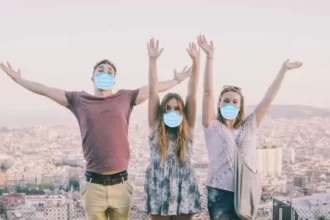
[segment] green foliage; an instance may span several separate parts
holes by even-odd
[[[54,183],[50,182],[43,182],[41,183],[37,186],[41,189],[45,189],[54,190],[55,188],[55,187]]]
[[[55,188],[54,183],[48,182],[43,182],[39,184],[26,184],[26,186],[25,187],[19,186],[16,188],[16,192],[19,193],[24,193],[28,195],[41,195],[45,194],[44,190],[46,189],[50,190],[54,190]]]
[[[72,189],[74,191],[80,191],[80,184],[78,180],[74,178],[71,178],[69,181],[68,189],[66,190],[70,191]]]
[[[0,195],[5,194],[3,193],[8,193],[8,189],[6,188],[0,188]]]

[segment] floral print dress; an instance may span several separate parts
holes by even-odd
[[[169,133],[169,142],[167,162],[163,163],[160,156],[158,146],[157,135],[154,135],[150,140],[150,163],[147,169],[144,190],[144,198],[142,211],[149,214],[154,215],[170,216],[174,215],[195,214],[201,212],[201,196],[199,191],[198,182],[191,162],[192,152],[192,141],[188,141],[188,152],[186,162],[182,165],[180,165],[179,161],[174,151],[175,147],[175,136]]]

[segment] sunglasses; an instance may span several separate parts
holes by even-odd
[[[239,91],[243,90],[239,87],[238,86],[226,85],[222,87],[224,88],[222,89],[233,89]]]

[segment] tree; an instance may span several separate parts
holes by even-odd
[[[6,188],[0,188],[0,195],[5,194],[3,193],[8,193],[8,189]]]
[[[25,193],[26,192],[26,188],[19,186],[16,188],[16,192],[19,193]]]
[[[26,188],[31,189],[37,189],[38,187],[38,185],[34,183],[28,183],[27,185],[26,183]]]
[[[72,189],[74,191],[80,191],[80,185],[79,181],[75,178],[70,178],[72,179],[69,179],[68,191],[70,191]]]
[[[45,189],[54,190],[55,188],[55,187],[54,183],[50,182],[43,182],[38,185],[40,189],[44,190]]]

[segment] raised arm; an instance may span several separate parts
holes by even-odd
[[[174,71],[174,76],[172,80],[162,81],[158,81],[158,85],[157,89],[158,93],[160,93],[168,90],[174,87],[189,77],[190,73],[190,69],[186,69],[181,72],[177,73],[179,72]],[[140,104],[147,100],[149,97],[149,85],[139,88],[139,91],[135,104]]]
[[[66,107],[68,106],[68,102],[66,97],[65,95],[65,91],[58,89],[49,87],[39,83],[23,79],[21,76],[21,71],[19,70],[15,71],[12,67],[8,61],[6,65],[0,62],[0,68],[13,80],[18,84],[30,91],[39,95],[45,96],[61,105],[65,106]]]
[[[212,40],[209,45],[205,37],[206,36],[199,36],[198,39],[198,44],[206,54],[206,60],[204,76],[204,81],[203,86],[204,90],[203,93],[202,114],[202,123],[205,128],[208,127],[211,121],[216,118],[215,109],[214,93],[213,86],[213,60],[214,48]]]
[[[187,51],[189,55],[192,59],[192,73],[189,79],[188,86],[188,90],[186,100],[186,111],[188,123],[190,128],[190,132],[193,134],[194,129],[195,125],[196,117],[197,95],[198,86],[200,71],[200,52],[195,43],[190,43],[188,48]]]
[[[257,127],[260,125],[264,117],[268,111],[271,104],[279,90],[280,87],[285,76],[287,71],[289,70],[298,68],[302,66],[302,63],[298,62],[289,62],[289,60],[286,60],[283,64],[275,79],[267,91],[264,97],[260,103],[258,105],[255,111]]]
[[[157,66],[157,61],[158,57],[162,54],[163,49],[159,49],[159,40],[155,41],[154,39],[151,39],[148,44],[149,67],[149,73],[148,80],[149,92],[148,113],[148,120],[150,129],[153,130],[155,129],[157,122],[157,117],[159,105],[158,85]]]

